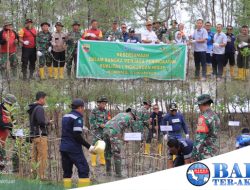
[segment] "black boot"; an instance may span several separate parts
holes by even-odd
[[[124,176],[122,174],[122,169],[121,162],[115,162],[115,171],[116,173],[115,177],[119,178],[123,178]]]
[[[106,174],[107,176],[111,176],[111,160],[106,160]]]

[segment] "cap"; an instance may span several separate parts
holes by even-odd
[[[97,102],[108,102],[108,99],[104,96],[100,96],[97,100]]]
[[[118,22],[119,21],[115,20],[114,19],[113,24],[118,24]]]
[[[137,114],[137,110],[133,108],[130,107],[126,109],[127,114],[128,113],[132,113],[135,117]]]
[[[154,21],[153,24],[158,24],[156,23],[160,24],[163,22],[160,21]]]
[[[147,104],[147,105],[151,106],[152,103],[151,100],[144,99],[143,102],[143,104]]]
[[[133,28],[129,28],[129,33],[135,33],[135,29]]]
[[[48,25],[50,28],[50,24],[49,23],[45,21],[46,22],[42,22],[41,24],[41,28],[43,25]]]
[[[25,24],[29,23],[33,23],[32,19],[26,19],[25,22]]]
[[[6,21],[3,26],[3,27],[7,26],[12,25],[12,23],[8,21]]]
[[[147,21],[145,25],[148,26],[148,25],[152,25],[152,22],[151,21]]]
[[[197,104],[200,105],[207,103],[213,103],[213,100],[212,100],[210,95],[208,94],[204,94],[200,95],[197,99]]]
[[[82,99],[78,98],[76,100],[75,98],[72,102],[71,106],[74,107],[80,107],[80,106],[84,107],[84,101]]]
[[[76,25],[80,26],[80,23],[78,21],[74,21],[72,25],[72,26]]]
[[[63,26],[61,22],[56,22],[55,26],[59,26],[64,27],[64,24]]]
[[[171,103],[169,106],[170,111],[173,111],[178,109],[178,107],[176,103]]]
[[[16,97],[15,96],[11,94],[7,94],[3,100],[5,103],[12,105],[16,103],[17,101]]]

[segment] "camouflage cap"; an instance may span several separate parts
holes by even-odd
[[[147,104],[147,105],[151,106],[152,104],[151,100],[145,99],[143,100],[143,104]]]
[[[77,25],[80,26],[80,23],[78,21],[74,21],[72,25],[73,26]]]
[[[11,94],[7,94],[3,100],[5,103],[12,105],[16,103],[17,101],[16,97],[15,96]]]
[[[42,22],[41,24],[41,28],[43,25],[48,25],[50,28],[50,24],[49,23],[45,21],[46,22]]]
[[[155,22],[154,20],[153,25],[156,24],[161,24],[162,22],[158,20],[156,21]]]
[[[199,96],[198,96],[197,100],[197,104],[200,105],[207,103],[213,103],[213,101],[210,95],[208,94],[203,94]]]
[[[176,103],[171,103],[169,106],[170,111],[173,111],[178,109],[178,107]]]
[[[104,96],[100,96],[97,100],[97,102],[108,102],[108,99]]]
[[[64,27],[64,25],[60,22],[56,22],[55,26],[59,26]]]

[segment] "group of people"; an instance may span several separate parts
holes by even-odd
[[[22,69],[23,79],[33,78],[36,67],[36,60],[38,60],[39,76],[42,79],[49,78],[64,79],[64,68],[66,63],[67,76],[71,77],[73,71],[76,72],[77,56],[77,44],[78,40],[98,40],[133,43],[158,44],[162,43],[169,44],[177,44],[192,45],[194,51],[195,73],[195,78],[205,81],[208,74],[219,80],[226,75],[226,66],[229,61],[230,67],[230,71],[231,77],[234,77],[235,54],[237,56],[238,74],[236,79],[244,80],[249,74],[249,56],[243,54],[243,50],[250,47],[250,38],[248,29],[245,25],[241,27],[239,36],[233,35],[233,26],[227,26],[227,34],[223,33],[223,27],[220,23],[216,25],[216,33],[212,32],[210,22],[203,23],[203,20],[198,19],[196,23],[196,28],[193,34],[188,36],[185,31],[182,23],[178,24],[176,20],[171,20],[171,28],[167,29],[161,22],[157,21],[154,22],[148,21],[145,24],[146,29],[138,36],[134,28],[127,29],[127,25],[122,23],[120,29],[117,21],[113,21],[111,29],[103,35],[102,31],[98,28],[98,20],[92,19],[90,28],[81,33],[79,21],[72,23],[72,30],[68,33],[63,32],[63,25],[60,21],[55,23],[55,32],[51,33],[49,29],[51,25],[47,22],[41,23],[41,30],[39,33],[33,25],[32,19],[26,19],[25,26],[17,34],[13,29],[12,25],[9,21],[4,24],[3,29],[0,33],[0,47],[1,58],[0,63],[2,73],[9,67],[13,76],[16,76],[18,61],[16,53],[18,44],[21,43],[22,47]],[[200,79],[200,68],[202,71],[202,76]],[[47,67],[47,72],[45,72],[45,64]],[[27,68],[29,65],[29,78]]]
[[[108,100],[104,95],[97,99],[96,106],[90,113],[88,122],[83,120],[84,110],[84,101],[81,99],[74,99],[71,104],[72,110],[62,117],[61,140],[60,147],[61,159],[63,171],[63,180],[65,188],[71,188],[72,184],[71,180],[73,165],[77,167],[79,179],[78,187],[88,186],[91,182],[89,176],[89,165],[83,152],[82,145],[90,151],[92,168],[97,166],[97,157],[99,157],[99,165],[106,166],[106,176],[112,176],[112,157],[114,161],[115,176],[119,178],[123,178],[122,171],[122,157],[124,138],[124,133],[128,131],[141,133],[143,138],[141,142],[146,142],[143,153],[150,156],[150,145],[153,139],[158,143],[157,155],[161,157],[163,153],[162,144],[164,139],[167,143],[167,168],[172,168],[218,155],[219,151],[218,132],[220,128],[220,120],[217,114],[210,108],[213,101],[209,94],[203,94],[197,98],[197,104],[201,112],[198,118],[195,135],[193,141],[189,137],[189,131],[183,116],[179,111],[176,103],[169,104],[169,111],[165,115],[159,110],[159,106],[156,104],[152,106],[150,100],[144,100],[142,105],[139,109],[129,108],[124,112],[119,113],[112,117],[110,113],[106,108]],[[46,93],[41,91],[36,93],[35,102],[29,105],[28,111],[30,124],[29,139],[32,143],[31,158],[31,163],[39,163],[38,167],[32,172],[37,174],[40,179],[46,179],[46,172],[48,152],[48,128],[54,122],[45,118],[45,111],[43,107],[46,103]],[[7,94],[1,105],[0,118],[0,169],[3,170],[6,163],[6,155],[5,144],[8,137],[13,136],[17,138],[22,138],[26,137],[12,133],[16,123],[13,108],[17,101],[14,95]],[[236,148],[240,148],[250,144],[249,129],[244,128],[241,135],[236,138]],[[98,152],[96,148],[98,145],[99,141],[104,141],[106,145],[102,152]],[[91,143],[87,142],[82,135],[88,131],[93,138]],[[90,124],[90,129],[85,127],[87,122]],[[150,113],[151,105],[153,111]],[[163,128],[168,128],[168,130],[163,130]],[[143,135],[146,131],[146,136]]]

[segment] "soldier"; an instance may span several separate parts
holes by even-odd
[[[121,31],[118,30],[118,22],[116,21],[114,21],[112,25],[112,29],[107,31],[105,35],[105,41],[113,41],[122,42],[124,41],[123,38]]]
[[[36,29],[32,26],[33,22],[32,19],[26,19],[25,23],[25,27],[20,30],[19,33],[19,39],[23,46],[22,49],[22,66],[23,80],[26,80],[27,78],[27,68],[29,64],[29,69],[30,73],[29,74],[29,78],[32,79],[35,70],[36,54],[36,37],[37,33]]]
[[[176,20],[172,20],[170,25],[172,26],[169,30],[168,32],[169,36],[169,41],[172,42],[173,41],[175,37],[175,33],[176,33],[178,29],[177,26],[178,24]]]
[[[197,103],[198,103],[201,114],[198,119],[198,122],[195,136],[194,149],[192,155],[192,156],[195,161],[199,161],[205,159],[218,155],[219,151],[218,138],[218,133],[220,126],[220,120],[218,116],[210,107],[213,102],[209,94],[204,94],[198,97],[198,99]]]
[[[0,171],[4,169],[5,167],[6,153],[4,147],[5,147],[5,143],[13,128],[15,124],[15,120],[14,120],[12,112],[13,112],[13,106],[16,102],[16,98],[15,96],[11,94],[7,94],[5,98],[4,97],[3,102],[4,103],[0,104],[0,145]]]
[[[158,39],[161,41],[163,41],[163,34],[167,33],[166,32],[166,29],[162,28],[161,26],[162,22],[158,21],[154,22],[153,23],[153,29],[155,33],[156,34]]]
[[[4,30],[0,31],[0,55],[1,53],[0,62],[0,70],[3,77],[5,70],[6,72],[7,65],[7,61],[9,61],[12,72],[12,75],[15,77],[17,74],[17,70],[18,60],[16,54],[17,50],[16,48],[19,38],[19,37],[15,31],[13,30],[12,23],[8,22],[6,22],[3,27],[3,29]]]
[[[116,177],[123,177],[122,174],[122,165],[121,152],[122,140],[125,129],[130,129],[134,131],[133,127],[136,119],[136,110],[130,108],[126,110],[126,113],[120,113],[113,118],[105,124],[104,130],[103,132],[104,140],[106,144],[105,154],[106,164],[106,172],[108,176],[111,176],[111,157],[114,156],[114,161],[115,167]]]
[[[160,129],[160,125],[162,121],[163,112],[159,111],[159,107],[158,105],[154,105],[153,108],[153,112],[150,116],[150,120],[149,131],[146,142],[145,153],[146,154],[150,154],[150,145],[153,137],[157,137],[156,138],[158,142],[158,154],[161,155],[162,153],[162,135]]]
[[[81,39],[81,33],[79,27],[80,29],[80,23],[76,21],[72,24],[72,26],[73,30],[68,34],[67,38],[68,38],[66,43],[67,45],[67,74],[70,79],[71,76],[72,62],[74,59],[74,73],[76,74],[77,55],[77,44],[79,39]]]
[[[50,24],[47,22],[42,22],[41,25],[42,31],[39,32],[36,38],[37,55],[39,58],[39,75],[41,79],[45,79],[45,69],[44,71],[45,64],[48,68],[48,74],[49,78],[52,78],[53,76],[52,63],[52,59],[50,55],[50,53],[52,49],[51,44],[52,36],[50,32],[49,31]]]
[[[105,126],[105,125],[108,121],[109,112],[105,109],[106,106],[108,101],[106,97],[104,96],[102,96],[97,99],[97,107],[91,111],[91,113],[89,119],[90,127],[93,132],[95,135],[93,138],[92,144],[95,145],[95,143],[100,139],[96,138],[98,137],[102,139],[103,137],[103,130]],[[91,156],[91,163],[94,168],[96,165],[96,161],[97,155],[93,154]],[[100,163],[101,165],[105,165],[105,162],[104,151],[103,154],[99,155],[100,157]]]
[[[54,79],[58,79],[58,66],[59,68],[59,78],[62,79],[64,78],[64,71],[65,59],[65,55],[67,36],[63,31],[62,33],[62,28],[64,27],[61,22],[56,22],[55,27],[56,27],[56,31],[52,34],[52,38],[51,42],[53,49],[52,47],[53,61]]]

